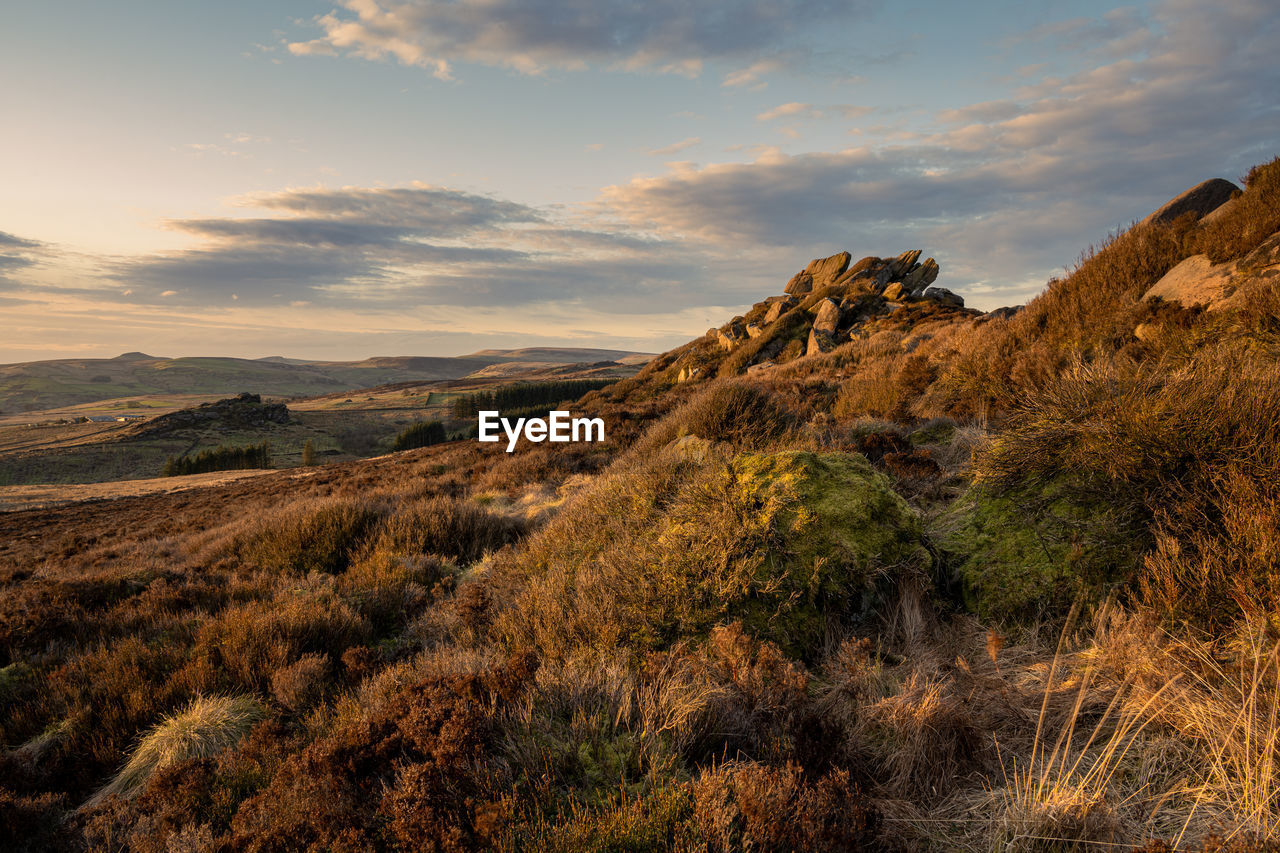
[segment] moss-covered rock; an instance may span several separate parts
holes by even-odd
[[[1088,500],[1088,492],[1058,482],[1036,490],[998,494],[988,486],[974,485],[960,496],[940,521],[934,534],[939,549],[960,585],[966,606],[984,619],[1010,624],[1062,616],[1078,595],[1098,597],[1112,583],[1130,574],[1144,545],[1106,502]]]
[[[738,620],[753,634],[802,659],[817,653],[829,622],[857,618],[872,610],[897,571],[917,572],[929,565],[919,521],[882,475],[857,454],[799,452],[729,454],[722,447],[700,459],[672,448],[602,478],[591,491],[582,494],[502,570],[523,577],[524,594],[506,623],[522,643],[548,648],[603,644],[653,650],[705,635],[717,624]]]
[[[892,489],[887,477],[875,471],[861,455],[792,451],[780,453],[742,455],[732,465],[737,500],[744,509],[755,514],[755,523],[767,526],[775,542],[756,580],[761,591],[778,583],[776,594],[747,599],[737,614],[754,634],[774,640],[790,651],[809,649],[821,639],[826,619],[832,615],[858,616],[871,610],[877,601],[878,577],[894,568],[927,567],[930,558],[921,544],[921,525],[906,503]]]

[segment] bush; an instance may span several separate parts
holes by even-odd
[[[577,644],[630,644],[645,648],[663,648],[679,638],[703,636],[718,622],[741,618],[747,630],[795,655],[814,654],[829,623],[871,613],[887,576],[917,572],[929,564],[920,542],[920,524],[889,483],[859,456],[797,452],[748,454],[722,461],[711,455],[701,462],[673,447],[655,457],[603,476],[593,487],[583,491],[522,552],[499,564],[503,575],[526,583],[515,613],[505,617],[505,629],[531,648],[564,648]]]
[[[843,851],[871,849],[879,818],[871,804],[861,795],[845,771],[834,770],[817,779],[810,779],[798,766],[773,767],[747,762],[730,762],[713,771],[705,771],[692,785],[694,793],[693,827],[708,851],[719,853],[742,850]]]
[[[762,449],[779,441],[794,424],[793,418],[768,390],[742,380],[712,383],[700,390],[683,406],[661,420],[647,431],[637,444],[638,452],[652,451],[683,435],[694,435],[716,442],[723,442],[742,449]]]
[[[300,574],[313,572],[336,573],[345,569],[354,554],[364,541],[366,535],[385,512],[383,507],[361,499],[330,499],[322,502],[298,503],[276,512],[259,521],[252,530],[238,539],[235,546],[238,554],[264,568]]]

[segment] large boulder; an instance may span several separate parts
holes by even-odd
[[[766,326],[774,322],[796,304],[796,300],[789,298],[772,300],[764,315],[762,322]]]
[[[960,308],[964,308],[964,301],[962,297],[945,288],[935,287],[928,287],[923,292],[923,297],[946,305]]]
[[[811,261],[804,271],[812,277],[812,289],[816,290],[832,285],[847,269],[852,256],[847,252],[841,252],[831,256]]]
[[[812,325],[813,330],[833,335],[837,332],[841,317],[840,306],[830,298],[822,299],[816,307],[816,315]]]
[[[1144,299],[1160,298],[1166,301],[1176,301],[1188,307],[1195,305],[1213,306],[1227,298],[1234,290],[1230,283],[1233,263],[1214,265],[1206,255],[1195,255],[1185,259],[1170,270],[1144,294]]]
[[[806,348],[805,355],[812,355],[820,353],[828,352],[836,348],[838,344],[833,334],[815,328],[811,328],[809,337]]]
[[[1197,185],[1178,195],[1144,219],[1142,224],[1155,224],[1168,223],[1189,212],[1195,213],[1197,219],[1210,213],[1230,200],[1234,194],[1240,192],[1240,188],[1230,181],[1219,178],[1214,178]]]

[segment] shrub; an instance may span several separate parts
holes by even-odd
[[[330,499],[325,501],[298,503],[266,516],[236,542],[236,550],[240,556],[265,568],[300,574],[313,572],[336,573],[344,569],[364,540],[365,535],[383,515],[385,509],[364,499]]]
[[[639,452],[652,451],[683,435],[695,435],[716,442],[722,442],[744,449],[761,449],[776,443],[793,424],[793,419],[768,390],[742,380],[711,383],[696,393],[686,404],[657,423],[642,437],[637,446]]]
[[[371,551],[410,556],[433,554],[454,558],[463,563],[474,562],[486,553],[516,541],[525,531],[525,524],[519,519],[493,513],[471,502],[447,497],[435,497],[403,507],[391,514],[379,528],[370,545]]]
[[[830,851],[868,849],[874,842],[879,815],[851,782],[846,771],[834,770],[814,780],[794,765],[774,767],[747,762],[733,762],[711,771],[705,771],[693,782],[694,800],[693,828],[711,853],[728,853],[739,850]]]
[[[702,636],[719,622],[740,618],[748,630],[797,656],[814,653],[829,623],[871,613],[885,574],[918,571],[928,564],[917,520],[883,475],[875,473],[861,456],[799,452],[747,454],[722,462],[713,455],[701,462],[673,447],[655,457],[604,476],[576,497],[521,553],[500,564],[503,576],[526,579],[515,613],[504,616],[503,626],[516,641],[543,648],[620,643],[660,649],[678,638]]]

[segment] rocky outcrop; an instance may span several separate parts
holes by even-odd
[[[1189,212],[1194,213],[1198,219],[1212,212],[1231,200],[1233,196],[1242,191],[1234,183],[1220,178],[1214,178],[1197,185],[1178,195],[1144,219],[1142,224],[1157,224],[1168,223]]]
[[[964,298],[945,288],[935,287],[927,287],[923,293],[923,297],[943,304],[959,308],[964,308]]]
[[[851,265],[848,251],[813,260],[786,283],[784,296],[772,296],[754,305],[745,317],[737,317],[720,328],[708,330],[708,336],[720,350],[730,354],[749,344],[748,352],[735,357],[733,371],[748,371],[760,364],[779,364],[800,356],[828,352],[851,340],[872,317],[886,315],[912,302],[923,300],[962,310],[965,300],[950,290],[933,286],[941,270],[934,258],[921,259],[922,250],[912,249],[890,258],[866,256]],[[698,375],[681,368],[677,381],[689,381]]]
[[[291,422],[289,410],[283,403],[263,403],[258,394],[242,393],[237,396],[162,415],[137,426],[130,434],[131,438],[155,437],[186,430],[259,430],[277,425],[286,425]]]

